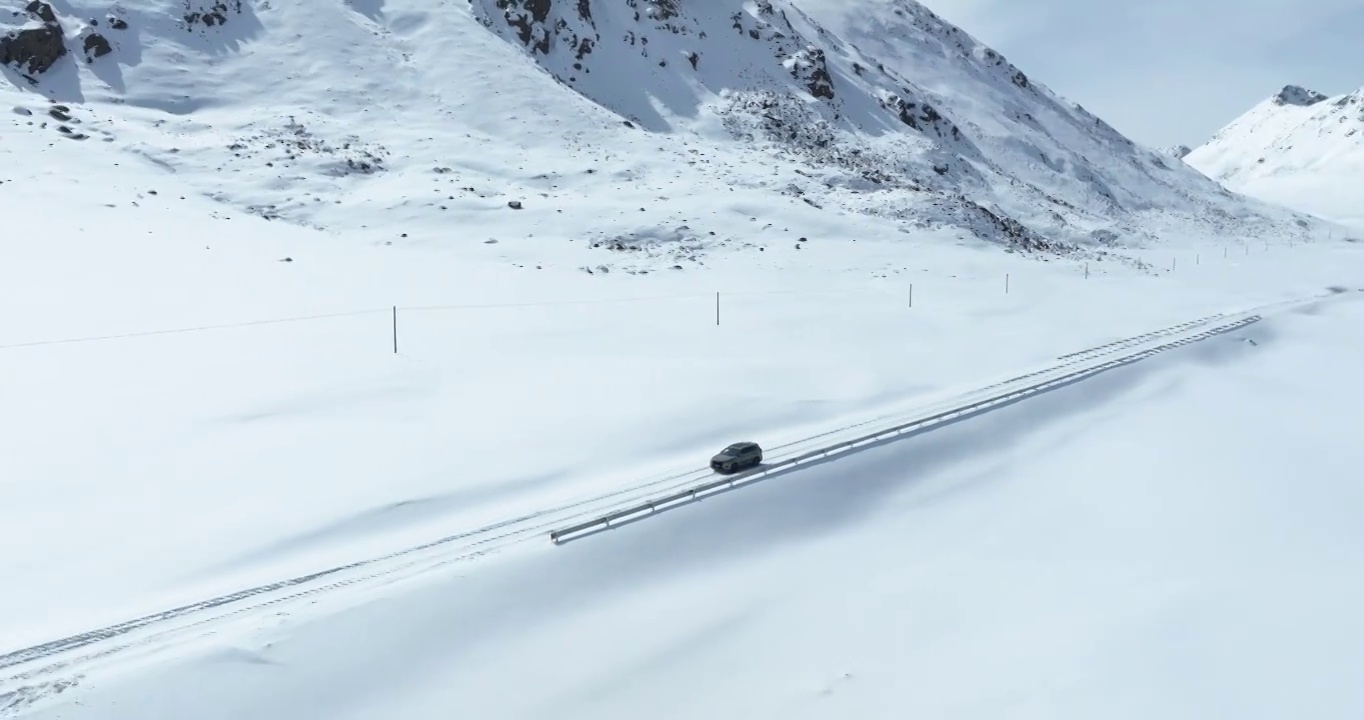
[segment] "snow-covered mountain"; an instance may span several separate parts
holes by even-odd
[[[539,221],[537,236],[592,240],[587,247],[638,248],[676,261],[749,240],[676,207],[683,194],[708,207],[769,204],[854,227],[953,228],[1028,249],[1097,241],[1142,243],[1176,235],[1238,236],[1297,218],[1231,194],[1201,175],[1134,143],[1080,107],[1060,98],[998,54],[911,0],[877,0],[855,6],[830,0],[685,1],[497,0],[414,2],[407,0],[124,0],[72,0],[12,11],[0,48],[12,106],[41,117],[32,139],[89,137],[125,149],[215,199],[271,218],[393,242],[447,239],[455,216],[464,236],[496,238],[511,205]]]
[[[1287,86],[1219,131],[1209,142],[1190,153],[1185,159],[1192,166],[1240,192],[1351,224],[1364,226],[1364,89],[1332,97],[1297,86]]]

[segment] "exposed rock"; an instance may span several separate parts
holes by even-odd
[[[40,26],[23,28],[0,38],[0,64],[12,64],[25,69],[28,74],[34,75],[46,72],[67,52],[63,39],[61,27],[55,23],[46,23]]]
[[[120,30],[124,30],[128,28],[128,23],[120,17],[110,15],[107,19],[109,26],[113,29]]]
[[[932,106],[927,103],[909,101],[898,95],[891,93],[887,93],[878,98],[884,108],[894,113],[902,123],[920,132],[931,133],[940,139],[963,140],[962,133],[956,125],[942,115]]]
[[[664,20],[678,16],[678,0],[653,0],[649,3],[650,9],[650,13],[655,19]]]
[[[1288,85],[1275,95],[1274,102],[1279,105],[1309,106],[1328,99],[1324,94],[1295,85]]]
[[[45,24],[54,25],[58,23],[58,21],[54,11],[49,4],[40,0],[34,0],[26,6],[27,12],[37,17]]]
[[[797,53],[784,64],[793,76],[802,81],[811,95],[817,98],[832,100],[835,96],[832,79],[828,69],[826,55],[822,49],[812,46]]]
[[[84,38],[83,47],[86,57],[86,62],[91,62],[112,52],[112,46],[106,38],[97,33],[91,33]]]
[[[548,54],[551,46],[551,34],[544,25],[548,19],[552,4],[551,0],[497,0],[496,6],[503,11],[504,18],[508,25],[515,29],[521,42],[525,45],[542,54]],[[580,2],[579,11],[581,15],[585,7]]]
[[[240,15],[243,11],[243,0],[213,0],[210,4],[209,0],[184,0],[184,12],[182,19],[186,29],[192,30],[195,25],[202,25],[209,28],[226,24],[231,14]]]
[[[508,206],[512,209],[517,210],[523,209],[523,203],[520,201],[514,200],[508,202]]]

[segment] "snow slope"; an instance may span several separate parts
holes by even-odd
[[[883,0],[868,13],[816,1],[690,3],[454,2],[304,0],[296,3],[210,2],[206,0],[139,0],[121,3],[113,14],[125,28],[112,27],[108,5],[98,0],[72,0],[53,13],[70,51],[40,75],[5,66],[19,105],[42,114],[42,96],[73,106],[79,133],[121,147],[191,183],[197,192],[250,212],[371,241],[473,245],[489,239],[523,244],[527,239],[499,235],[517,201],[536,227],[534,245],[578,243],[581,267],[622,255],[658,270],[689,263],[719,247],[744,246],[752,235],[720,235],[711,216],[680,213],[677,198],[691,195],[718,216],[748,219],[755,204],[772,202],[798,238],[831,221],[850,237],[867,227],[960,228],[993,242],[1047,248],[1072,242],[1145,244],[1191,234],[1238,237],[1294,222],[1291,214],[1231,195],[1202,176],[1130,142],[1094,116],[1056,96],[991,50],[909,0]],[[87,61],[83,39],[99,35],[110,53]],[[550,255],[525,247],[517,257],[535,265]],[[27,28],[41,18],[18,13]]]
[[[1189,154],[1184,160],[1194,167],[1238,191],[1364,229],[1364,117],[1364,89],[1332,97],[1290,85],[1220,130],[1212,139]]]

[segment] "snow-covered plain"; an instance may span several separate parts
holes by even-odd
[[[1364,355],[1359,333],[1364,307],[1351,297],[1262,321],[1251,329],[917,438],[885,446],[563,547],[537,541],[348,601],[349,609],[297,609],[250,618],[171,655],[94,673],[60,695],[38,701],[25,718],[95,718],[500,717],[901,717],[913,711],[947,717],[1208,717],[1354,717],[1364,706],[1357,679],[1364,662],[1364,629],[1355,610],[1364,599],[1357,519],[1364,506],[1353,418],[1364,394],[1353,377]],[[224,478],[224,487],[148,494],[141,508],[105,506],[125,527],[102,538],[100,523],[68,501],[63,526],[27,538],[31,554],[84,575],[52,550],[50,539],[72,538],[117,568],[133,537],[147,537],[141,576],[254,544],[268,543],[269,524],[233,515],[251,504],[259,518],[274,511],[302,527],[360,495],[395,494],[404,474],[385,473],[379,490],[359,491],[360,479],[318,473],[300,457],[294,478]],[[605,455],[638,439],[609,429],[615,415],[647,421],[627,400],[598,400],[594,411],[528,442],[574,440]],[[398,524],[445,511],[447,532],[481,499],[472,492],[407,516],[392,505],[313,539],[340,545],[387,521]],[[275,428],[282,446],[310,430],[400,423],[372,407]],[[446,488],[491,466],[469,461],[443,473]],[[715,428],[717,414],[698,407],[686,420],[698,435]],[[86,576],[90,606],[120,589]],[[161,519],[180,512],[202,520],[192,533]],[[193,535],[206,539],[235,520],[241,529],[194,548]],[[47,600],[66,597],[71,588],[46,583]],[[791,401],[791,418],[819,415]],[[255,451],[242,431],[231,446]],[[167,555],[170,536],[191,541]],[[774,410],[782,401],[754,399],[751,403]],[[731,389],[762,376],[743,372]]]
[[[860,421],[903,412],[1088,347],[1215,313],[1364,285],[1364,253],[1329,227],[1224,192],[1185,168],[1161,181],[1152,157],[1042,90],[1036,106],[1019,104],[1009,65],[961,39],[979,66],[946,63],[918,82],[998,164],[989,174],[944,175],[942,194],[873,189],[855,172],[720,133],[714,86],[695,85],[696,117],[652,105],[677,131],[625,129],[610,107],[567,91],[508,39],[484,30],[464,2],[431,9],[398,1],[264,5],[184,39],[167,2],[124,2],[129,34],[87,68],[67,58],[38,85],[81,123],[59,120],[21,78],[0,99],[0,204],[0,654],[223,593],[400,549],[562,502],[699,466],[720,446],[743,437],[774,446]],[[857,455],[562,549],[536,542],[342,602],[249,618],[169,654],[94,669],[62,692],[0,684],[0,713],[97,718],[719,716],[898,717],[918,709],[949,716],[1239,713],[1241,702],[1273,715],[1269,686],[1291,696],[1315,667],[1322,717],[1360,709],[1359,697],[1331,680],[1358,666],[1358,628],[1334,606],[1359,599],[1343,569],[1358,565],[1347,519],[1360,510],[1348,412],[1358,398],[1359,310],[1348,292],[1328,303],[955,427]],[[1024,255],[939,201],[958,191],[1067,240],[1103,238],[1070,253]],[[834,17],[835,3],[809,3],[810,12],[869,54],[879,32],[916,32],[893,2],[873,21]],[[1051,126],[1020,145],[992,108],[1003,104]],[[1339,648],[1306,645],[1273,622],[1331,623]],[[1035,190],[1009,187],[1043,182],[1074,208],[1034,212]],[[948,157],[890,133],[912,168]],[[1274,654],[1247,651],[1249,619],[1261,622]],[[105,8],[74,0],[59,7],[64,19],[102,16]],[[1095,197],[1108,184],[1131,206],[1121,213]],[[1004,80],[949,98],[942,87],[986,80]],[[1264,592],[1332,588],[1330,599]],[[914,55],[885,56],[888,67],[910,68]]]
[[[1218,132],[1210,141],[1187,154],[1185,162],[1242,193],[1305,211],[1351,226],[1356,237],[1364,231],[1364,88],[1332,97],[1291,85],[1262,102]]]

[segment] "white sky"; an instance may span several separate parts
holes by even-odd
[[[944,0],[921,0],[931,9],[1005,55],[1033,78],[1091,110],[1137,141],[1157,146],[1180,144],[1196,146],[1246,110],[1290,83],[1335,95],[1364,87],[1364,0]]]

